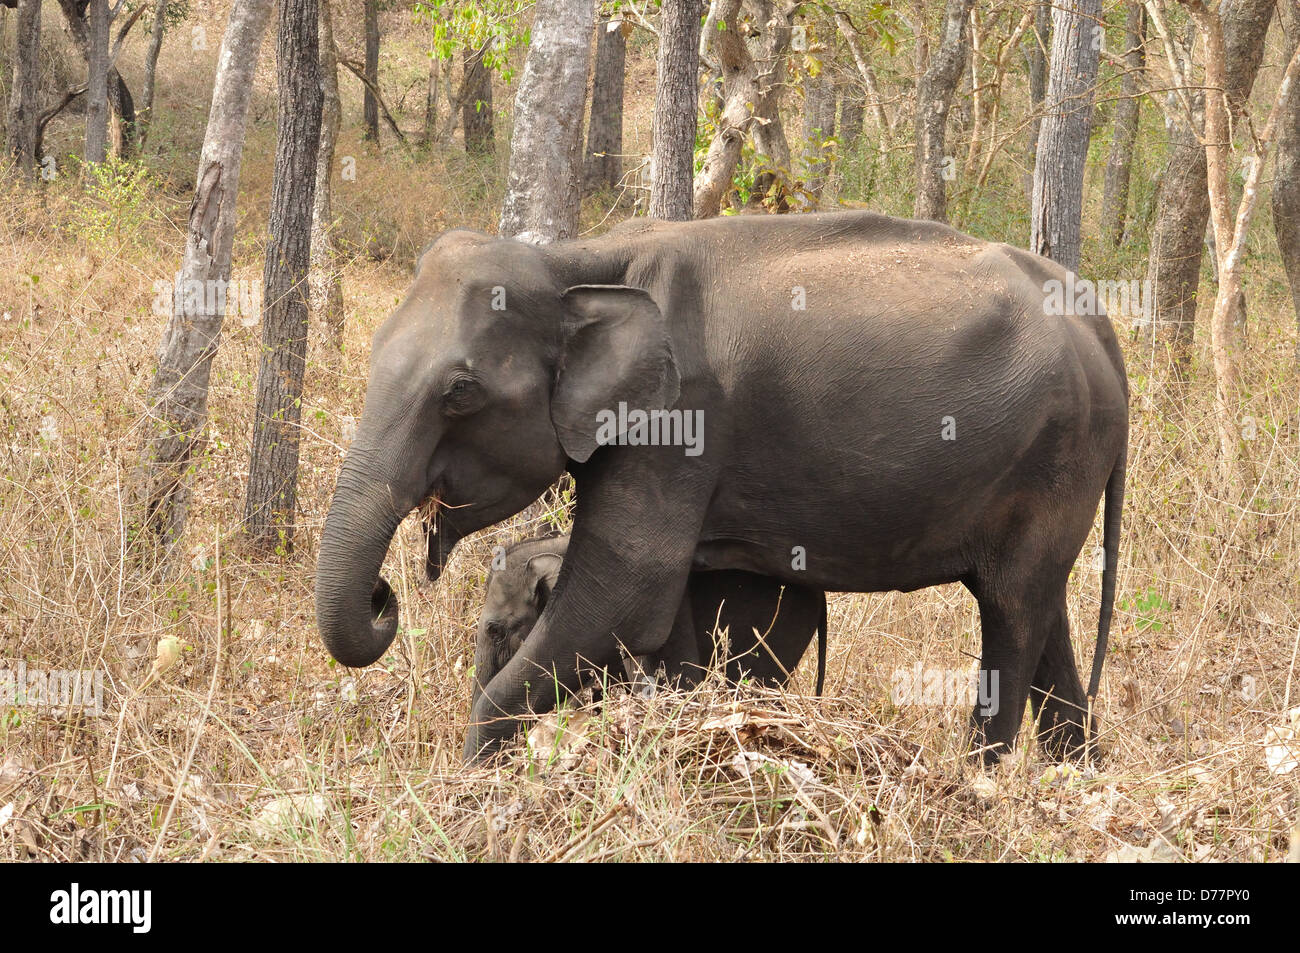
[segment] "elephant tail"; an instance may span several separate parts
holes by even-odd
[[[1103,518],[1103,548],[1104,558],[1097,639],[1087,697],[1091,701],[1096,697],[1108,646],[1109,632],[1113,612],[1117,572],[1118,552],[1126,473],[1126,448],[1110,475],[1106,488]]]
[[[819,698],[823,694],[825,671],[827,639],[827,605],[825,595],[823,591],[821,601],[821,612],[817,635],[817,663],[816,694]]]

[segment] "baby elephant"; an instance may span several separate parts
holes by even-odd
[[[669,679],[693,685],[704,672],[696,660],[708,664],[716,652],[712,632],[727,628],[730,642],[724,671],[732,684],[748,676],[767,686],[785,685],[816,631],[818,635],[816,693],[822,694],[824,680],[826,633],[826,602],[823,590],[780,583],[768,577],[742,571],[693,571],[670,638],[659,655],[626,659],[626,678],[634,683],[653,676],[661,663]],[[520,541],[504,552],[505,568],[491,571],[477,637],[473,700],[520,648],[545,607],[556,584],[569,541],[566,535]]]

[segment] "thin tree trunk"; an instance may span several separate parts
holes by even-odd
[[[622,177],[623,129],[623,109],[627,34],[631,28],[627,22],[620,18],[600,21],[597,26],[597,44],[590,118],[584,163],[584,190],[591,191],[617,188]]]
[[[892,130],[892,124],[886,113],[876,74],[867,55],[858,39],[856,31],[847,14],[842,11],[836,11],[835,16],[837,27],[849,48],[870,100],[872,112],[879,130],[881,147],[886,149]],[[858,131],[854,137],[861,132],[863,106],[860,97],[856,97],[852,108],[858,113],[853,123]],[[852,140],[846,139],[846,145]],[[846,98],[845,105],[849,105]]]
[[[1125,233],[1132,158],[1139,125],[1140,90],[1139,77],[1144,68],[1145,12],[1140,2],[1129,2],[1126,16],[1125,37],[1124,72],[1121,82],[1121,98],[1116,107],[1112,145],[1105,173],[1102,212],[1102,220],[1105,237],[1113,247],[1119,247]]]
[[[10,50],[8,39],[9,9],[17,10],[20,0],[3,0],[0,4],[0,141],[4,142],[7,150],[9,141],[8,125],[9,121],[9,101],[13,64],[10,59]]]
[[[828,161],[822,143],[835,136],[835,94],[829,78],[823,70],[816,76],[807,77],[804,84],[805,98],[803,113],[803,123],[805,186],[810,193],[819,199],[826,184]]]
[[[108,81],[110,26],[108,0],[90,0],[87,10],[88,68],[88,82],[84,158],[87,164],[103,163],[107,158],[109,105],[108,96]]]
[[[441,60],[431,53],[426,94],[424,125],[422,141],[427,146],[436,141],[437,136],[439,84]]]
[[[507,187],[498,234],[540,244],[575,237],[578,228],[582,163],[582,122],[590,57],[590,33],[594,16],[594,0],[539,0],[536,7],[531,43],[516,97]]]
[[[853,81],[841,80],[837,83],[840,106],[839,123],[839,140],[844,151],[852,151],[862,134],[865,109],[860,88]]]
[[[1211,319],[1211,346],[1216,378],[1216,421],[1220,447],[1221,477],[1231,486],[1240,474],[1240,465],[1249,466],[1249,459],[1239,454],[1240,437],[1236,418],[1239,404],[1235,327],[1244,320],[1241,268],[1246,235],[1258,195],[1259,180],[1275,130],[1300,77],[1300,48],[1293,52],[1279,88],[1278,95],[1248,163],[1241,201],[1233,215],[1229,182],[1232,163],[1232,136],[1228,98],[1229,83],[1223,26],[1219,13],[1209,11],[1201,0],[1188,0],[1187,7],[1205,42],[1206,83],[1205,116],[1205,149],[1207,160],[1207,182],[1219,269],[1219,282]]]
[[[1293,90],[1279,118],[1276,171],[1272,183],[1272,206],[1274,230],[1290,286],[1297,325],[1296,365],[1300,369],[1300,96]],[[1278,8],[1288,38],[1290,51],[1293,56],[1300,36],[1300,6],[1280,4]]]
[[[252,544],[266,550],[292,551],[294,539],[302,391],[305,367],[309,312],[307,280],[310,264],[311,226],[323,102],[319,71],[319,14],[317,0],[281,0],[281,16],[277,42],[278,115],[277,142],[263,288],[263,331],[244,527]]]
[[[915,124],[916,128],[916,193],[914,207],[914,218],[946,221],[947,196],[945,182],[955,167],[955,160],[945,154],[946,125],[954,91],[961,78],[968,51],[967,34],[969,14],[973,0],[946,0],[940,44],[918,86]]]
[[[115,155],[121,158],[130,158],[135,154],[137,129],[135,106],[129,89],[119,73],[114,69],[109,69],[108,84],[110,115],[113,120],[113,150]]]
[[[26,175],[33,177],[40,159],[36,154],[36,129],[39,110],[39,63],[41,16],[41,0],[21,0],[16,17],[16,52],[9,110],[8,129],[8,150]]]
[[[485,47],[477,51],[465,50],[463,56],[464,68],[462,110],[462,121],[466,153],[473,155],[492,155],[495,151],[491,73],[482,61],[489,47]]]
[[[322,112],[320,140],[316,172],[312,219],[310,289],[311,309],[322,321],[328,330],[331,345],[341,347],[345,320],[340,273],[337,264],[332,207],[332,179],[337,138],[341,120],[341,111],[331,7],[331,0],[319,0],[320,15],[319,42]]]
[[[1206,228],[1210,214],[1205,153],[1196,129],[1180,123],[1171,144],[1152,229],[1148,271],[1154,297],[1153,327],[1170,330],[1170,345],[1176,361],[1181,367],[1189,359],[1194,334],[1197,297]],[[1256,77],[1274,7],[1274,0],[1238,0],[1222,12],[1230,127],[1235,126],[1242,104],[1248,99]],[[1204,99],[1199,93],[1193,99],[1194,109]]]
[[[1029,250],[1054,260],[1070,270],[1078,270],[1081,248],[1084,170],[1090,137],[1093,97],[1099,63],[1099,48],[1093,43],[1094,29],[1101,23],[1101,0],[1069,0],[1053,12],[1053,40],[1046,109],[1036,150]]]
[[[378,89],[379,73],[380,36],[378,10],[378,0],[364,0],[364,70],[367,83],[363,84],[364,88],[363,105],[363,139],[379,142],[379,112],[378,101],[372,89]]]
[[[454,59],[450,57],[440,61],[441,88],[445,89],[449,110],[445,126],[438,133],[438,141],[443,144],[450,143],[460,122],[460,103],[457,89],[454,83]]]
[[[1051,48],[1052,5],[1048,2],[1039,2],[1035,4],[1033,29],[1028,56],[1028,74],[1030,93],[1031,122],[1029,133],[1029,154],[1032,160],[1036,151],[1041,128],[1042,114],[1047,92],[1048,74],[1048,52]]]
[[[653,127],[653,150],[651,191],[649,213],[651,218],[674,220],[690,220],[694,214],[693,175],[693,160],[697,127],[697,102],[701,7],[699,0],[664,0],[661,17]]]
[[[974,202],[985,183],[995,157],[999,153],[998,130],[1003,101],[1004,80],[1012,58],[1024,33],[1031,28],[1037,9],[1028,9],[1009,35],[1001,41],[999,51],[995,57],[994,73],[985,96],[988,102],[987,138],[989,145],[985,152],[974,186],[970,191],[970,202]]]
[[[137,140],[142,149],[147,138],[149,126],[151,122],[156,83],[157,64],[160,54],[164,37],[166,12],[169,0],[155,0],[150,35],[150,39],[145,58],[145,69],[141,97],[141,109],[137,117]]]
[[[985,134],[985,124],[987,116],[987,101],[986,88],[979,76],[985,36],[977,6],[972,6],[969,18],[970,24],[971,52],[969,58],[969,68],[966,72],[970,94],[970,131],[965,159],[962,169],[962,176],[968,182],[975,177],[977,160]],[[997,24],[995,19],[991,25]],[[987,88],[991,90],[991,83]]]
[[[234,0],[223,40],[191,210],[185,248],[171,298],[171,316],[161,342],[158,367],[147,396],[143,443],[133,482],[133,521],[168,548],[181,536],[189,506],[188,475],[198,459],[205,424],[211,362],[219,344],[230,275],[242,150],[247,126],[248,109],[261,43],[273,4],[271,0]]]

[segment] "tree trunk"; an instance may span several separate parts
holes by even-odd
[[[961,78],[968,51],[967,32],[969,15],[973,0],[947,0],[944,15],[939,49],[932,59],[918,86],[915,124],[916,130],[915,164],[917,183],[913,217],[920,219],[947,220],[947,199],[945,183],[955,169],[955,159],[945,155],[946,124],[954,91]]]
[[[1029,250],[1052,259],[1070,270],[1078,270],[1081,251],[1083,180],[1090,136],[1093,95],[1099,64],[1099,49],[1093,41],[1094,29],[1101,21],[1101,0],[1072,0],[1055,8],[1053,15],[1053,41],[1046,106],[1036,151]]]
[[[137,142],[142,149],[147,137],[149,125],[152,119],[152,112],[156,86],[157,63],[161,52],[165,28],[165,16],[169,0],[155,0],[149,43],[146,51],[144,77],[142,86],[141,109],[137,119]]]
[[[120,156],[129,156],[134,139],[135,117],[133,100],[127,85],[116,69],[109,66],[105,84],[108,105],[120,120],[118,140],[114,146]],[[89,14],[92,6],[77,0],[59,0],[59,5],[63,13],[67,30],[92,75],[95,71],[91,69],[92,47],[90,35]],[[106,152],[107,144],[108,111],[105,109],[103,126]],[[107,39],[104,50],[104,62],[109,62]],[[105,32],[106,38],[109,31],[106,26]]]
[[[671,220],[690,220],[694,212],[693,180],[694,174],[693,160],[697,128],[697,102],[701,7],[699,0],[664,0],[661,15],[653,130],[652,180],[649,213],[651,218]]]
[[[465,50],[463,55],[464,73],[463,81],[462,120],[465,148],[468,155],[490,155],[495,153],[491,72],[482,62],[488,46],[476,51]]]
[[[507,187],[498,234],[540,244],[574,237],[578,230],[582,160],[582,124],[588,69],[591,61],[590,36],[594,14],[593,0],[538,0],[532,31],[532,38],[516,98]]]
[[[1112,145],[1105,173],[1102,212],[1102,220],[1105,237],[1113,247],[1119,247],[1125,233],[1132,158],[1139,125],[1140,87],[1138,80],[1144,68],[1145,12],[1140,2],[1129,2],[1126,16],[1124,70],[1121,82],[1121,98],[1116,107]]]
[[[1030,91],[1031,119],[1029,134],[1029,155],[1032,160],[1036,151],[1041,128],[1042,114],[1047,92],[1048,70],[1048,51],[1051,47],[1052,5],[1048,2],[1040,2],[1035,4],[1033,28],[1028,55],[1028,75]]]
[[[1275,233],[1290,286],[1297,324],[1296,364],[1300,368],[1300,96],[1293,90],[1279,118],[1276,171],[1272,183],[1272,208]],[[1290,52],[1294,54],[1300,34],[1300,7],[1280,3],[1278,10],[1284,24]]]
[[[622,176],[623,128],[623,108],[627,35],[632,27],[619,18],[598,23],[592,99],[584,167],[584,191],[618,188]]]
[[[826,140],[835,135],[835,93],[829,78],[824,70],[816,76],[807,76],[804,85],[803,134],[804,148],[805,188],[819,199],[826,183],[828,163],[823,145]]]
[[[308,329],[308,282],[312,214],[322,114],[322,95],[319,71],[319,14],[317,0],[281,0],[281,16],[277,42],[278,117],[277,140],[263,286],[263,331],[244,526],[251,542],[262,549],[286,552],[293,550],[302,394]]]
[[[113,143],[114,154],[121,158],[130,158],[135,154],[137,128],[134,101],[124,80],[115,69],[110,69],[108,75],[108,84],[110,115],[116,119]]]
[[[872,111],[879,131],[882,150],[887,147],[894,126],[886,113],[876,74],[870,61],[847,14],[838,10],[835,15],[837,28],[848,46],[871,103]],[[845,116],[857,130],[852,138],[856,137],[861,131],[863,106],[861,94],[850,84],[837,81],[837,87],[843,87],[844,101],[847,107],[851,95],[856,117]],[[852,140],[846,139],[845,144],[850,145]]]
[[[861,90],[856,83],[846,80],[837,81],[838,97],[840,104],[839,127],[839,140],[844,151],[848,152],[853,149],[862,133],[865,109]]]
[[[108,100],[108,82],[110,26],[108,0],[89,0],[87,11],[87,53],[88,81],[84,158],[87,164],[103,163],[107,158],[109,105]]]
[[[1151,238],[1148,272],[1154,298],[1153,321],[1155,328],[1169,329],[1175,360],[1182,366],[1189,357],[1194,334],[1197,296],[1209,209],[1205,152],[1195,129],[1181,123],[1173,138],[1163,178]],[[1256,77],[1274,7],[1273,0],[1237,0],[1222,13],[1230,128],[1235,126],[1242,104],[1248,99]],[[1197,93],[1195,100],[1202,103],[1204,95]]]
[[[224,36],[190,213],[185,249],[171,297],[171,317],[162,338],[157,371],[148,393],[140,459],[133,480],[133,522],[169,548],[183,532],[189,501],[188,475],[197,461],[204,427],[211,363],[218,347],[225,310],[225,293],[230,274],[242,150],[246,132],[248,107],[263,34],[272,8],[272,0],[234,0]]]
[[[747,40],[741,28],[743,0],[719,0],[709,15],[716,23],[702,39],[712,50],[722,73],[724,102],[714,135],[693,185],[694,218],[718,216],[723,198],[729,194],[746,135],[752,139],[756,153],[767,157],[768,165],[788,176],[790,169],[790,153],[781,124],[778,99],[786,76],[786,61],[792,33],[788,18],[769,0],[751,0],[752,21],[766,24],[765,31]],[[774,173],[766,172],[754,181],[755,199],[761,199],[773,190]],[[777,195],[774,204],[781,208],[785,206],[784,196]]]
[[[8,150],[24,173],[30,177],[34,176],[40,159],[36,154],[36,127],[39,110],[39,63],[41,16],[41,0],[21,0],[16,17],[16,53],[8,119]]]
[[[778,7],[774,0],[749,0],[749,5],[764,28],[754,42],[760,49],[759,72],[760,98],[754,102],[755,123],[748,129],[757,155],[766,156],[771,169],[755,177],[755,191],[771,199],[776,192],[775,207],[782,212],[788,209],[784,193],[785,189],[778,176],[788,179],[793,175],[793,163],[781,115],[781,99],[787,84],[788,55],[792,42],[792,16],[797,7]]]
[[[377,98],[372,90],[379,88],[379,66],[380,38],[378,8],[378,0],[364,0],[364,40],[365,48],[364,71],[368,82],[364,84],[363,115],[363,139],[379,142],[379,110]]]
[[[1231,489],[1243,474],[1254,484],[1249,457],[1241,454],[1237,415],[1240,411],[1240,393],[1237,383],[1236,328],[1245,318],[1241,281],[1241,267],[1246,236],[1257,199],[1260,177],[1274,133],[1300,78],[1300,49],[1293,52],[1281,81],[1276,100],[1262,131],[1257,131],[1256,146],[1249,155],[1240,204],[1233,213],[1229,183],[1233,165],[1232,142],[1228,102],[1230,82],[1227,74],[1223,22],[1219,12],[1210,12],[1201,0],[1188,0],[1187,7],[1203,38],[1205,50],[1205,145],[1208,189],[1220,278],[1211,316],[1211,344],[1216,386],[1215,407],[1220,449],[1220,476]]]
[[[460,102],[458,98],[458,91],[454,82],[454,58],[449,58],[439,61],[440,79],[440,85],[445,91],[449,109],[446,124],[438,133],[438,141],[443,144],[450,143],[460,122]]]
[[[437,138],[439,83],[441,62],[438,56],[430,54],[430,60],[426,96],[423,137],[422,142],[427,146],[435,142]]]
[[[337,56],[335,48],[330,0],[319,0],[320,14],[319,43],[322,101],[322,116],[312,215],[310,294],[312,312],[318,315],[328,330],[331,345],[341,347],[345,317],[340,276],[335,252],[334,219],[332,213],[332,180],[334,156],[341,119],[341,109],[337,71]]]

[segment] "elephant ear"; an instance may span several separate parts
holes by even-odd
[[[557,581],[563,558],[556,553],[544,553],[532,557],[527,564],[528,577],[531,584],[532,596],[536,609],[539,614],[544,610]]]
[[[561,297],[565,307],[563,356],[552,396],[551,419],[565,453],[576,462],[585,462],[599,445],[597,435],[601,428],[601,417],[627,420],[617,412],[621,402],[630,410],[670,409],[680,394],[680,379],[664,317],[650,295],[642,289],[618,285],[579,285],[568,288]]]

